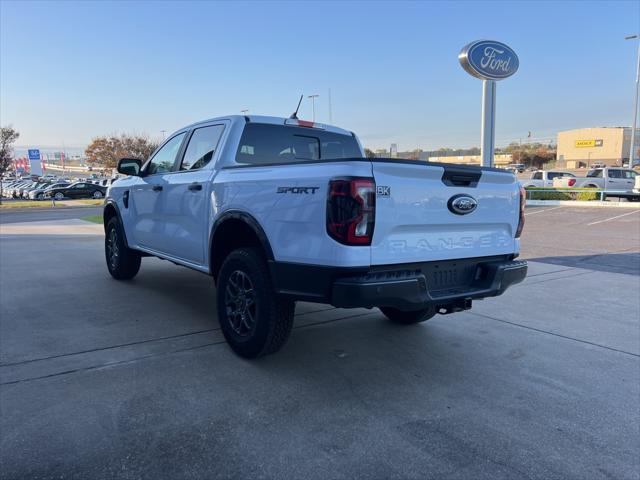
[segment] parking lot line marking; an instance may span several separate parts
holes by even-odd
[[[226,340],[220,340],[207,343],[195,346],[174,350],[152,353],[129,359],[103,363],[84,367],[80,367],[62,371],[34,377],[30,377],[4,382],[0,382],[0,386],[12,385],[21,383],[34,381],[71,374],[96,370],[129,364],[160,356],[167,356],[217,345],[226,344]],[[321,326],[339,321],[378,314],[377,312],[366,312],[337,318],[299,326],[293,329],[297,330],[314,326]],[[220,328],[210,330],[220,330]]]
[[[64,353],[52,356],[35,358],[9,363],[0,363],[0,368],[16,366],[22,365],[30,363],[51,360],[65,357],[81,355],[113,349],[142,345],[147,343],[178,339],[194,335],[219,331],[220,327],[214,328],[190,332],[170,336],[160,337],[127,343],[113,345],[106,347],[102,347],[74,352]],[[323,309],[306,312],[302,312],[295,315],[295,317],[299,317],[312,314],[336,309],[336,307],[323,308]],[[316,325],[313,323],[300,327]],[[352,318],[350,317],[339,317],[342,318]]]
[[[546,330],[525,325],[491,316],[486,314],[470,311],[469,314],[479,316],[488,319],[507,324],[529,330],[569,340],[602,348],[608,350],[636,357],[640,357],[640,355],[633,352],[629,352],[624,350],[585,340],[565,335]]]
[[[538,210],[533,212],[526,213],[523,215],[527,216],[550,211],[562,208],[564,208],[564,206],[558,206],[556,207]]]
[[[630,215],[636,213],[638,213],[640,210],[636,210],[631,212],[630,212],[602,220],[597,221],[593,222],[587,224],[587,226],[591,226],[597,224],[607,222],[613,220]]]

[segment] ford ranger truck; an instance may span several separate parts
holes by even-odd
[[[104,208],[105,252],[108,271],[117,280],[130,280],[138,273],[142,257],[153,256],[211,275],[215,279],[217,312],[222,332],[232,349],[242,357],[255,357],[277,351],[284,345],[292,329],[296,301],[319,302],[342,308],[378,307],[389,320],[406,325],[425,321],[435,315],[469,310],[473,300],[500,295],[510,286],[525,279],[527,262],[517,260],[523,223],[524,194],[514,175],[502,169],[365,157],[360,141],[351,131],[301,120],[255,116],[228,116],[193,124],[175,132],[146,160],[120,159],[117,171],[126,176],[112,183],[106,195]]]

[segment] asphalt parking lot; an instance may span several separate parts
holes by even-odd
[[[529,277],[502,296],[476,303],[470,312],[436,317],[423,324],[406,327],[391,324],[376,310],[345,310],[300,302],[292,338],[280,353],[254,361],[241,360],[226,346],[216,320],[212,280],[207,276],[155,259],[144,259],[140,275],[129,284],[111,280],[104,264],[101,227],[78,233],[79,223],[72,216],[49,221],[56,226],[48,230],[47,217],[10,212],[0,214],[0,477],[4,479],[43,478],[429,478],[634,479],[640,476],[640,211],[611,208],[540,207],[527,209],[522,257],[530,260]]]

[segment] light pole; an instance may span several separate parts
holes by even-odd
[[[315,98],[319,97],[319,95],[317,94],[307,96],[312,100],[312,121],[315,122]]]
[[[166,130],[161,130],[162,136],[163,141],[165,138]]]
[[[249,112],[249,109],[245,109],[241,110],[241,113],[244,115]]]
[[[629,164],[629,168],[632,169],[634,165],[635,149],[635,138],[637,122],[638,112],[638,100],[640,85],[640,40],[638,43],[637,65],[636,74],[635,99],[634,103],[633,118],[631,136],[630,147]],[[625,36],[625,40],[638,39],[640,38],[640,35],[637,34],[633,35]]]

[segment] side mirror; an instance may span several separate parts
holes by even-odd
[[[123,158],[119,160],[117,167],[117,171],[123,175],[134,176],[140,176],[140,172],[142,164],[142,162],[140,159],[130,158]]]

